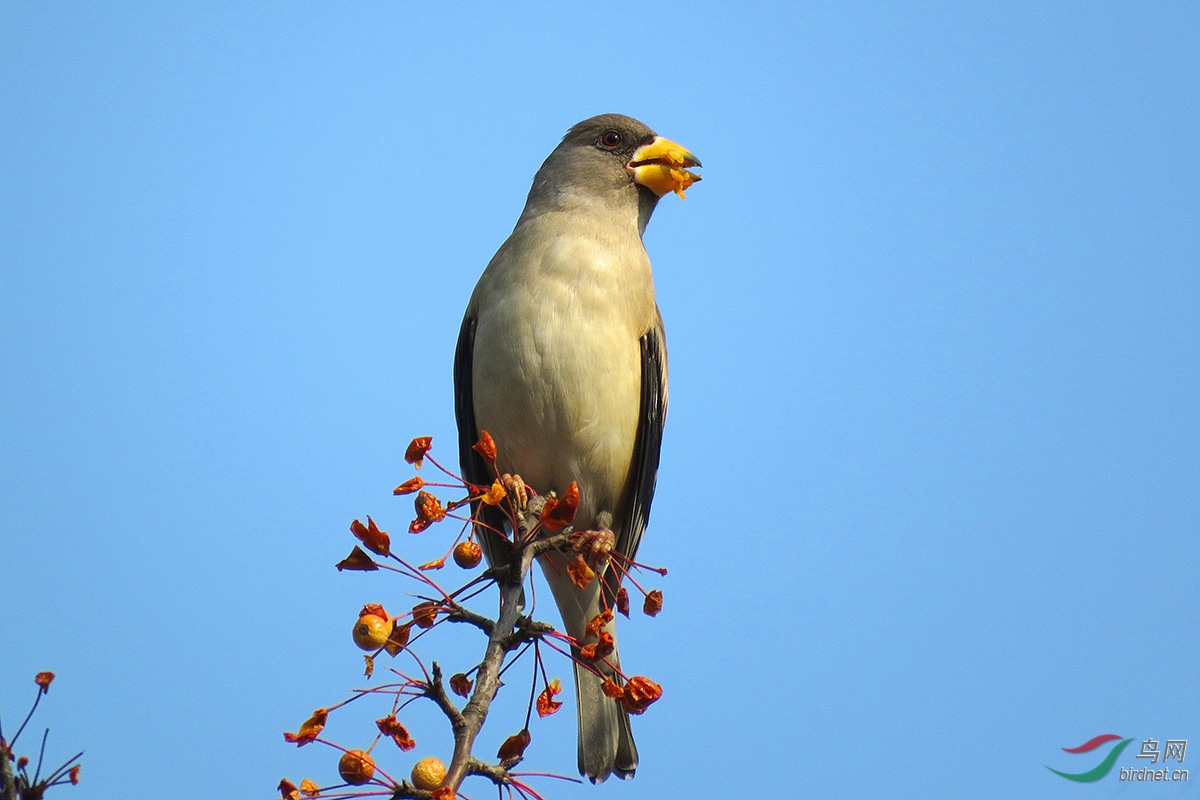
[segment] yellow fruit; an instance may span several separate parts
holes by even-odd
[[[393,629],[392,621],[373,614],[365,614],[358,619],[353,630],[353,638],[356,645],[366,651],[377,650],[386,643]]]
[[[471,569],[478,566],[481,561],[482,553],[480,545],[472,541],[463,541],[456,546],[453,551],[453,558],[456,564],[465,569]]]
[[[419,789],[430,791],[440,787],[446,776],[446,768],[442,762],[435,757],[428,757],[419,761],[412,769],[411,778],[413,785]]]
[[[339,761],[338,769],[339,774],[346,783],[353,785],[363,785],[372,779],[375,769],[375,765],[371,756],[366,752],[359,750],[351,750],[344,753]]]

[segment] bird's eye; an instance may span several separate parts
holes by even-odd
[[[601,145],[609,149],[614,149],[622,143],[622,136],[616,131],[610,130],[601,135]]]

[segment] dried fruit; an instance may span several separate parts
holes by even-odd
[[[609,632],[602,632],[599,637],[599,641],[585,645],[580,648],[580,655],[587,660],[593,661],[605,658],[613,653],[615,649],[615,644],[614,637]]]
[[[551,531],[557,530],[573,522],[579,503],[579,492],[577,484],[573,481],[567,488],[560,499],[548,498],[543,509],[540,519],[542,526]]]
[[[417,762],[414,766],[411,773],[411,781],[415,787],[426,791],[430,791],[440,786],[446,777],[446,768],[442,761],[435,757],[427,757]]]
[[[507,492],[504,487],[499,481],[495,481],[487,491],[480,496],[479,500],[487,505],[496,506],[507,496]]]
[[[647,594],[644,601],[643,610],[646,615],[653,617],[657,615],[662,609],[663,605],[663,593],[659,590],[653,590]]]
[[[359,547],[356,545],[348,557],[336,565],[337,571],[347,570],[370,571],[379,569],[378,565]]]
[[[324,708],[318,708],[301,726],[297,733],[284,732],[284,737],[286,742],[293,743],[300,747],[316,739],[324,728],[327,718],[328,710]]]
[[[567,565],[566,570],[570,579],[575,586],[580,589],[584,589],[595,579],[595,571],[587,564],[582,555],[577,555],[575,562]]]
[[[427,436],[414,438],[410,443],[406,450],[405,457],[406,462],[413,464],[419,469],[421,468],[425,454],[431,449],[432,441],[432,437]]]
[[[357,518],[351,523],[350,529],[354,536],[360,540],[367,548],[378,555],[387,556],[390,551],[390,536],[380,529],[369,515],[365,527]]]
[[[472,569],[476,567],[481,563],[482,557],[482,550],[479,544],[473,541],[467,540],[459,543],[454,549],[453,554],[453,559],[458,566],[465,569]]]
[[[438,605],[431,601],[426,601],[415,605],[412,611],[413,617],[413,622],[419,627],[423,629],[429,629],[435,624],[438,609]]]
[[[339,761],[338,768],[339,774],[346,783],[353,785],[362,785],[370,781],[375,771],[375,765],[372,757],[367,752],[360,750],[351,750],[344,753]]]
[[[411,623],[400,624],[396,622],[391,634],[384,646],[385,650],[390,656],[395,657],[407,644],[409,640],[411,629]]]
[[[531,740],[531,735],[527,728],[507,738],[498,751],[497,757],[502,761],[516,761],[522,758],[524,752]]]
[[[562,702],[554,700],[553,697],[561,693],[561,682],[558,678],[554,678],[539,695],[536,702],[536,707],[538,715],[543,718],[556,712],[562,706]]]
[[[676,169],[663,165],[652,165],[641,168],[654,173],[643,178],[647,185],[654,187],[655,191],[665,193],[671,191],[677,193],[681,198],[685,198],[685,192],[691,185],[700,180],[700,176],[688,170]]]
[[[603,628],[613,621],[614,617],[613,613],[611,609],[605,609],[598,614],[586,625],[585,638],[599,637]]]
[[[414,501],[416,518],[409,526],[409,533],[418,533],[427,528],[431,524],[445,518],[447,512],[437,497],[428,492],[420,491]]]
[[[420,476],[416,476],[400,485],[394,489],[393,494],[398,496],[412,493],[423,487],[426,484]]]
[[[617,610],[627,618],[629,618],[630,612],[630,608],[627,589],[625,587],[621,587],[617,592],[616,601]]]
[[[495,443],[492,436],[485,430],[481,432],[480,440],[471,447],[484,458],[489,464],[494,464],[497,458],[497,451]]]
[[[623,705],[630,714],[642,714],[649,705],[661,697],[662,689],[658,684],[643,676],[632,676],[625,685],[623,695]]]
[[[382,734],[390,737],[397,746],[404,752],[413,749],[416,744],[404,725],[399,722],[394,714],[387,717],[377,720],[377,727]]]
[[[456,694],[465,698],[469,697],[474,682],[463,673],[457,673],[450,677],[449,683],[452,691]]]
[[[365,614],[357,620],[353,630],[353,638],[356,645],[366,651],[373,651],[379,649],[387,642],[393,631],[393,623],[388,619],[372,614]]]

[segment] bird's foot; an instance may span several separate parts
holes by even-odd
[[[595,570],[602,572],[607,565],[615,545],[616,537],[612,530],[605,528],[590,530],[579,533],[575,543],[575,547]]]
[[[501,484],[518,509],[522,511],[528,507],[529,497],[529,489],[519,475],[513,475],[506,473],[500,477]]]

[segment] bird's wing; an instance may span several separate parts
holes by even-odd
[[[480,436],[475,419],[473,388],[473,357],[477,319],[469,309],[463,320],[456,348],[454,364],[455,411],[458,431],[460,468],[464,479],[474,485],[488,486],[496,479],[493,470],[473,448]],[[507,562],[506,554],[510,551],[507,541],[492,531],[505,531],[505,518],[499,508],[476,502],[472,504],[473,517],[484,524],[476,527],[480,545],[490,565]]]
[[[631,560],[635,557],[649,518],[651,504],[655,490],[662,436],[667,410],[668,395],[667,378],[668,370],[665,337],[661,316],[656,309],[654,326],[640,338],[642,372],[639,419],[630,468],[631,495],[626,510],[626,519],[620,529],[616,547],[619,552]],[[615,580],[610,588],[615,592]]]

